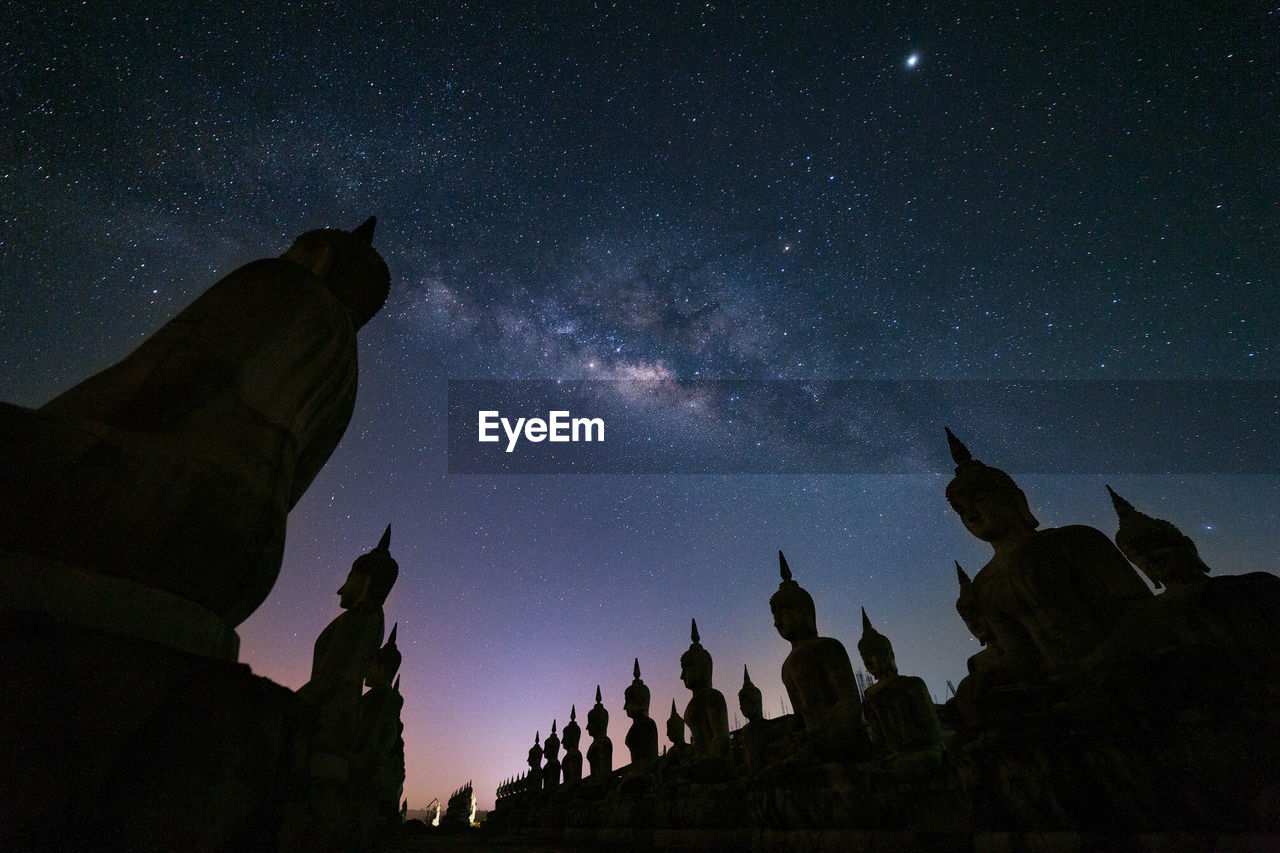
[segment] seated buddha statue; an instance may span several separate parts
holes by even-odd
[[[925,683],[920,677],[899,675],[891,641],[873,627],[863,609],[863,633],[857,647],[868,671],[876,680],[865,691],[863,706],[871,733],[879,748],[886,767],[893,776],[903,782],[928,778],[936,774],[942,763],[943,738],[941,724]]]

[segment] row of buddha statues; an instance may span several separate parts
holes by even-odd
[[[681,715],[673,700],[666,730],[672,747],[659,755],[657,730],[637,659],[624,698],[630,764],[616,774],[600,687],[586,721],[590,742],[584,762],[575,705],[560,737],[554,721],[545,742],[536,734],[525,772],[498,787],[498,805],[574,789],[641,793],[683,784],[782,779],[831,762],[858,766],[904,789],[954,786],[957,764],[973,787],[1053,787],[1051,782],[1014,780],[1001,762],[1052,763],[1031,733],[1042,731],[1073,731],[1070,752],[1088,752],[1095,744],[1113,767],[1104,785],[1143,787],[1128,778],[1153,773],[1144,754],[1118,755],[1105,735],[1136,720],[1161,719],[1215,700],[1178,684],[1215,685],[1222,703],[1251,703],[1266,720],[1280,713],[1280,578],[1264,572],[1211,578],[1192,540],[1168,522],[1139,511],[1107,486],[1120,525],[1114,541],[1087,525],[1041,529],[1022,490],[1006,472],[974,459],[949,428],[946,433],[956,468],[945,495],[968,532],[992,546],[993,556],[971,578],[957,561],[958,613],[983,648],[968,660],[968,672],[945,705],[935,705],[922,678],[899,674],[891,641],[874,627],[864,608],[858,651],[872,680],[863,693],[843,643],[818,634],[813,597],[794,580],[785,556],[779,553],[781,584],[769,601],[775,628],[791,647],[780,672],[794,715],[765,720],[760,695],[745,668],[738,706],[747,722],[731,734],[724,694],[712,686],[712,661],[693,622],[690,647],[681,657],[681,679],[692,694]],[[1021,738],[1030,739],[1003,757],[990,753]],[[1066,810],[1036,804],[1023,809],[1038,814]],[[1189,763],[1202,762],[1205,756],[1188,747]],[[1278,781],[1263,767],[1263,782]]]

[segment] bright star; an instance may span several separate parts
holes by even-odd
[[[905,64],[907,68],[912,68],[916,67],[919,61],[919,55],[913,53],[907,57]]]

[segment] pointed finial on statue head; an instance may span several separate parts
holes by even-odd
[[[748,666],[744,665],[744,687],[751,686],[752,684],[747,667]]]
[[[640,669],[638,663],[638,656],[635,660],[633,670],[633,679],[639,680],[641,676]]]
[[[1124,498],[1119,495],[1108,485],[1105,486],[1109,494],[1118,517],[1123,518],[1127,515],[1136,514],[1138,510]]]
[[[374,231],[376,226],[377,220],[376,216],[371,216],[353,231],[352,235],[356,237],[366,244],[371,245]]]
[[[780,549],[779,552],[780,574],[783,582],[792,580],[792,573],[782,551]]]
[[[571,722],[576,721],[576,704],[571,707]]]
[[[971,453],[967,448],[955,435],[948,427],[944,426],[945,431],[953,460],[957,466],[963,465],[973,461]]]
[[[691,620],[691,640],[693,644],[699,644],[700,638],[696,623],[696,618]]]
[[[961,589],[967,588],[971,583],[971,579],[957,561],[955,561],[955,566],[957,573],[958,581]]]
[[[876,630],[872,626],[867,615],[864,606],[861,610],[861,613],[864,632],[872,631]]]
[[[557,723],[555,719],[553,719],[553,723],[551,731],[551,734],[555,736],[556,732]]]
[[[600,704],[602,700],[602,696],[600,687],[598,684],[595,696],[595,703]]]
[[[539,744],[540,742],[540,729],[539,731],[535,733],[535,746]]]
[[[389,523],[377,546],[377,550],[385,551],[389,551],[389,549],[391,538],[391,526]]]

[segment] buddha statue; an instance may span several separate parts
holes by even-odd
[[[989,690],[1006,684],[1036,680],[1039,676],[1038,661],[1034,659],[1017,659],[1005,653],[994,636],[977,602],[969,576],[957,561],[955,565],[959,586],[959,596],[956,603],[957,611],[973,636],[983,648],[967,660],[968,673],[956,688],[954,698],[948,702],[949,709],[960,718],[958,722],[969,727],[980,725],[983,717],[982,700]]]
[[[351,780],[370,794],[384,813],[398,804],[404,779],[403,728],[400,717],[403,704],[397,673],[402,659],[396,643],[398,624],[389,634],[386,644],[375,653],[366,671],[365,682],[369,689],[358,699],[357,712],[358,745],[351,761]]]
[[[1209,577],[1210,570],[1200,556],[1194,542],[1170,522],[1142,513],[1108,487],[1120,523],[1115,542],[1126,555],[1162,592],[1125,620],[1110,641],[1091,659],[1092,669],[1142,670],[1150,675],[1159,672],[1163,684],[1148,687],[1152,691],[1167,689],[1174,680],[1187,682],[1185,695],[1175,701],[1187,701],[1220,680],[1239,680],[1247,670],[1256,683],[1273,684],[1280,664],[1280,578],[1265,572]],[[1223,684],[1223,695],[1238,695],[1240,686]]]
[[[701,645],[695,618],[691,626],[691,647],[681,656],[681,680],[692,693],[683,717],[690,733],[690,747],[695,757],[724,758],[729,754],[729,735],[727,705],[722,693],[712,687],[713,662],[711,656]]]
[[[360,696],[364,680],[370,664],[382,644],[384,619],[382,607],[398,575],[398,565],[389,552],[391,532],[388,526],[377,546],[355,560],[346,580],[337,592],[343,612],[324,629],[315,642],[310,680],[297,691],[298,698],[307,706],[316,707],[335,703],[353,708]]]
[[[587,761],[590,768],[590,780],[599,784],[606,782],[612,773],[612,758],[613,750],[611,741],[607,734],[609,715],[607,709],[603,706],[601,691],[598,684],[594,707],[588,712],[587,733],[593,738],[587,753]]]
[[[942,763],[943,738],[941,724],[925,683],[920,677],[899,675],[892,645],[888,638],[875,629],[863,609],[863,634],[857,646],[867,670],[876,679],[865,691],[863,706],[872,735],[881,749],[886,767],[893,776],[903,782],[928,778],[937,772]]]
[[[633,772],[644,771],[650,768],[658,758],[658,736],[656,724],[649,716],[650,700],[650,691],[641,679],[637,657],[633,669],[633,681],[626,689],[624,696],[624,710],[628,717],[633,721],[625,740],[631,756],[631,768]]]
[[[797,754],[802,754],[806,760],[825,761],[846,760],[864,756],[869,745],[863,719],[857,684],[848,654],[840,640],[818,636],[813,598],[795,581],[784,555],[779,551],[781,584],[769,601],[777,632],[791,644],[791,650],[783,664],[782,679],[803,733]]]
[[[682,747],[686,745],[685,737],[686,729],[685,722],[680,716],[677,710],[674,698],[672,702],[670,715],[666,724],[666,733],[673,749],[677,747]]]
[[[536,732],[534,745],[529,749],[527,757],[527,764],[529,768],[526,779],[526,789],[530,791],[539,791],[542,787],[542,761],[543,751],[540,744],[540,732]]]
[[[973,579],[974,598],[1000,648],[1015,660],[1035,660],[1045,680],[1055,680],[1074,671],[1085,657],[1106,638],[1127,611],[1152,595],[1106,536],[1090,526],[1073,526],[1041,530],[1030,510],[1025,495],[1007,473],[974,460],[966,447],[947,429],[947,434],[957,473],[945,490],[949,502],[971,534],[992,545],[995,554]]]
[[[357,378],[356,332],[381,308],[390,287],[387,267],[372,246],[373,218],[352,232],[330,229],[304,233],[282,257],[249,263],[218,282],[119,363],[77,385],[36,410],[0,404],[0,542],[0,577],[6,608],[44,611],[64,621],[105,629],[200,654],[234,660],[237,641],[233,629],[257,608],[272,588],[281,565],[287,516],[341,439],[353,411]]]
[[[763,718],[763,699],[762,694],[758,687],[752,683],[746,665],[744,665],[744,682],[738,693],[740,711],[747,721],[747,725]]]
[[[558,787],[560,783],[560,763],[559,758],[560,740],[556,733],[556,721],[553,720],[552,729],[543,746],[544,763],[543,768],[543,789],[552,789]]]
[[[570,721],[563,730],[562,736],[565,755],[561,765],[561,772],[563,776],[563,781],[566,786],[572,786],[581,781],[583,769],[583,756],[579,747],[581,735],[581,729],[576,720],[576,705],[571,707],[571,714]]]

